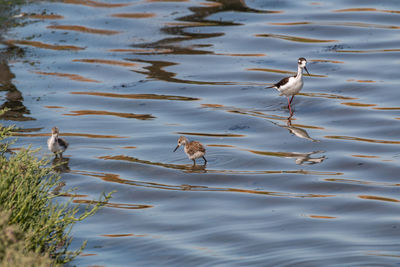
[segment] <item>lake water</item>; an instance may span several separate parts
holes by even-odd
[[[60,1],[39,1],[20,7],[25,16],[16,20],[19,24],[4,35],[2,50],[0,104],[11,108],[2,121],[21,128],[16,147],[43,148],[38,155],[48,155],[46,141],[53,126],[58,126],[62,135],[70,144],[60,171],[66,189],[77,188],[74,202],[85,204],[107,192],[116,190],[110,203],[97,214],[74,227],[72,250],[88,239],[87,249],[72,263],[78,266],[211,266],[215,265],[304,266],[391,266],[400,264],[400,101],[400,2],[392,0],[375,1],[347,0],[332,1],[192,0],[153,0],[131,1],[64,0]],[[306,57],[311,76],[305,75],[303,91],[294,99],[294,116],[288,121],[287,99],[275,90],[265,88],[296,72],[298,57]],[[173,153],[180,135],[202,142],[206,148],[207,165],[200,159],[193,165],[181,149]]]

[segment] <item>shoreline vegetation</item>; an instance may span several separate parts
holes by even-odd
[[[14,152],[10,148],[15,142],[12,137],[13,127],[5,127],[0,123],[0,267],[7,266],[61,266],[69,262],[82,252],[86,245],[86,241],[75,251],[67,250],[72,240],[70,233],[74,224],[94,214],[109,201],[112,193],[102,195],[99,200],[92,202],[97,204],[87,206],[72,204],[72,198],[68,201],[65,197],[71,196],[71,191],[60,192],[64,184],[60,180],[60,176],[57,172],[58,164],[51,166],[50,159],[40,159],[35,156],[37,151],[30,148],[24,148]],[[8,100],[0,106],[0,120],[19,120],[30,119],[22,116],[27,112],[21,103],[22,95],[12,83],[11,81],[14,76],[10,71],[7,63],[9,58],[22,56],[23,52],[0,41],[5,45],[0,56],[0,69],[7,74],[3,77],[1,89],[9,92]],[[19,24],[15,21],[14,16],[18,11],[18,5],[29,3],[25,0],[18,0],[14,1],[0,0],[0,36],[11,27],[18,27]]]
[[[74,224],[96,213],[97,210],[106,204],[111,197],[111,193],[102,196],[96,205],[84,207],[77,205],[58,197],[68,195],[68,192],[60,192],[60,177],[49,164],[49,160],[35,157],[36,150],[22,149],[15,153],[8,148],[14,141],[9,141],[12,137],[12,127],[3,127],[0,123],[0,259],[0,266],[60,266],[68,262],[81,253],[85,246],[86,242],[76,251],[68,251],[72,238],[69,234]]]

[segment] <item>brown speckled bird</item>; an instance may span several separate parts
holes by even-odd
[[[196,165],[196,159],[202,157],[204,160],[204,164],[208,163],[207,162],[206,158],[204,156],[206,152],[205,148],[204,147],[201,143],[197,141],[193,141],[189,142],[189,141],[186,137],[182,136],[178,139],[178,144],[176,148],[175,148],[173,152],[174,152],[182,145],[184,146],[184,150],[187,155],[189,159],[193,160],[194,165]]]

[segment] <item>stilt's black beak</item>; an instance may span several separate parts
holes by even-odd
[[[311,76],[308,71],[305,65],[304,68],[308,74],[310,76]]]
[[[172,151],[175,152],[179,147],[179,145],[177,145],[177,147]]]

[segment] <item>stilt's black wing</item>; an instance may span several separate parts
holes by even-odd
[[[277,83],[273,85],[275,86],[273,87],[279,88],[285,84],[288,83],[288,82],[290,78],[291,77],[286,77],[284,78]]]
[[[65,150],[67,148],[69,144],[68,143],[67,141],[61,138],[58,138],[58,142],[61,147],[65,147]]]

